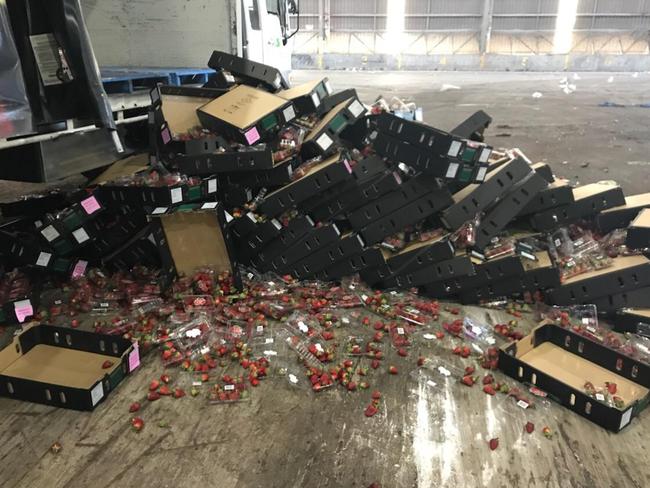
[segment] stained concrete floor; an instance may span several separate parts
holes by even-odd
[[[157,356],[146,357],[140,370],[130,377],[93,413],[80,413],[0,398],[0,485],[4,487],[124,487],[131,486],[248,488],[365,487],[375,481],[384,488],[401,487],[650,487],[649,452],[650,414],[647,410],[620,434],[611,434],[555,403],[528,414],[502,405],[500,399],[446,380],[433,387],[409,375],[418,354],[460,367],[470,363],[432,346],[420,345],[404,360],[389,352],[384,363],[399,365],[400,375],[390,376],[380,369],[369,376],[370,384],[384,393],[380,415],[368,420],[363,414],[370,392],[348,394],[338,389],[317,395],[268,380],[257,389],[250,403],[230,406],[209,406],[202,397],[147,403],[141,413],[148,425],[139,435],[130,430],[128,404],[144,397],[149,381],[163,372]],[[487,140],[495,145],[519,146],[534,160],[548,160],[558,174],[585,182],[616,178],[629,193],[647,191],[650,145],[647,141],[650,108],[598,108],[599,102],[641,103],[650,101],[649,75],[581,74],[576,93],[566,95],[558,90],[559,74],[375,73],[328,73],[335,87],[357,86],[364,101],[372,101],[378,93],[412,95],[425,110],[425,120],[446,129],[481,107],[495,118]],[[538,430],[531,436],[522,431],[526,420],[534,421]],[[499,436],[500,448],[490,452],[486,440]],[[547,425],[555,432],[551,441],[541,436],[542,425]],[[441,83],[460,85],[462,90],[440,92]],[[49,447],[57,440],[64,448],[57,456],[50,453]],[[320,72],[294,73],[295,80],[310,79]],[[161,419],[170,423],[168,429],[156,426]],[[542,98],[532,99],[533,91],[541,91]],[[532,327],[531,319],[521,325],[524,329]],[[511,137],[495,137],[500,133],[509,133]]]

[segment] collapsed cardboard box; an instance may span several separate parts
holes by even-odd
[[[626,244],[630,249],[641,249],[650,248],[650,209],[643,209],[632,222],[628,228]]]

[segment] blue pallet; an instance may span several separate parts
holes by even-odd
[[[188,84],[202,84],[206,83],[214,71],[206,68],[137,68],[108,67],[100,69],[103,84],[104,88],[107,93],[132,93],[136,90],[143,89],[151,89],[159,83],[177,86]]]

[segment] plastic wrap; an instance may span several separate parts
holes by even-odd
[[[32,113],[28,99],[20,60],[13,37],[7,7],[5,3],[1,1],[0,6],[0,139],[26,134],[33,132]]]

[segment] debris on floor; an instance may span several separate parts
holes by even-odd
[[[141,432],[146,424],[173,429],[168,422],[147,417],[148,402],[202,402],[218,408],[243,408],[270,383],[318,397],[336,389],[357,400],[360,419],[385,416],[379,382],[409,380],[432,390],[451,384],[472,394],[499,398],[499,410],[521,425],[524,433],[552,438],[550,398],[612,432],[624,429],[648,402],[650,383],[650,275],[648,217],[650,194],[626,196],[614,181],[577,186],[553,174],[548,164],[532,162],[520,149],[495,149],[483,141],[492,118],[480,110],[449,133],[419,122],[422,112],[412,101],[378,99],[370,108],[362,104],[353,88],[335,92],[326,78],[291,88],[276,69],[259,70],[243,59],[215,51],[209,65],[223,74],[202,87],[156,87],[151,93],[150,154],[132,156],[113,164],[85,188],[72,193],[52,192],[1,205],[0,253],[5,271],[0,280],[1,323],[17,325],[19,333],[2,353],[0,395],[62,407],[92,410],[148,356],[160,364],[160,371],[124,411],[134,432]],[[74,371],[74,378],[61,378],[47,368],[35,375],[29,367],[45,351]],[[533,317],[540,325],[530,333],[518,328],[522,316]],[[497,321],[489,314],[496,310],[509,314],[509,321]],[[487,446],[496,451],[500,438],[490,437]],[[611,320],[619,335],[601,321]],[[567,94],[576,87],[564,79]],[[482,305],[470,312],[460,305]]]

